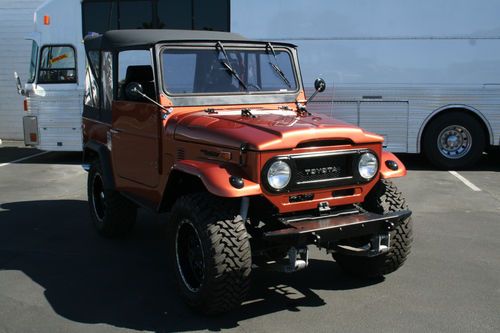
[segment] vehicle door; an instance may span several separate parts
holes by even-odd
[[[159,182],[159,171],[161,115],[158,107],[143,97],[135,97],[127,95],[126,86],[133,82],[138,83],[143,87],[144,93],[154,100],[157,100],[151,52],[147,50],[128,50],[117,53],[118,68],[117,73],[117,86],[115,90],[116,98],[111,104],[112,110],[111,124],[113,168],[120,183],[126,187],[134,187],[134,182],[138,188],[144,187],[155,188]],[[104,107],[111,96],[105,96],[112,93],[113,89],[103,88]],[[113,82],[111,76],[107,79],[103,76],[103,80]],[[106,56],[103,52],[103,66]],[[103,87],[108,83],[103,82]]]

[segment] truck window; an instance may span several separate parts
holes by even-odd
[[[40,63],[40,67],[38,79],[38,83],[77,83],[76,71],[75,50],[70,46],[44,46],[41,52]]]
[[[222,54],[207,48],[194,49],[186,48],[165,49],[162,54],[162,61],[164,86],[167,92],[173,94],[225,93],[247,93],[235,76],[230,73],[224,65],[224,58]],[[297,90],[297,83],[290,54],[283,50],[276,50],[276,59],[264,50],[250,50],[246,49],[234,50],[228,48],[227,53],[231,67],[240,77],[247,87],[248,92],[288,92]],[[284,77],[281,76],[273,65],[278,67],[283,71]]]
[[[38,46],[37,44],[34,40],[32,43],[32,48],[30,64],[29,72],[28,83],[32,83],[35,81],[36,73],[36,69],[38,54]]]
[[[125,92],[125,88],[129,83],[134,82],[141,84],[145,94],[154,99],[156,98],[151,54],[149,50],[132,50],[128,51],[119,52],[118,64],[119,62],[118,85],[118,99],[126,99]]]

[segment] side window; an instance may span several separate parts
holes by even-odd
[[[85,95],[84,99],[85,105],[99,110],[100,104],[98,78],[94,73],[100,73],[100,65],[99,52],[95,51],[90,51],[87,55],[88,59],[88,63],[86,67],[86,74]]]
[[[125,91],[127,84],[134,82],[141,84],[143,88],[144,93],[153,99],[156,99],[156,94],[155,89],[154,78],[151,54],[149,50],[131,50],[127,51],[119,52],[118,64],[119,62],[118,83],[118,99],[127,99]]]
[[[36,73],[36,68],[38,56],[38,46],[37,44],[34,40],[32,43],[32,48],[30,64],[29,73],[28,83],[32,83],[35,81]]]
[[[76,69],[75,52],[73,48],[69,46],[44,46],[41,51],[39,75],[38,78],[38,83],[77,83]]]
[[[113,57],[111,52],[102,52],[101,66],[102,72],[101,70],[102,88],[102,112],[105,114],[111,113],[111,109],[113,98]]]

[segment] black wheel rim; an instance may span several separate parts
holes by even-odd
[[[201,241],[197,231],[189,220],[182,221],[177,230],[176,241],[176,260],[178,269],[184,284],[191,292],[198,292],[203,284],[204,276],[204,268],[205,268]]]
[[[103,184],[102,180],[99,174],[95,174],[92,184],[92,200],[93,204],[94,212],[98,220],[101,221],[104,219],[106,205]]]

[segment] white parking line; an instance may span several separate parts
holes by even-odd
[[[8,165],[13,164],[27,160],[35,157],[49,153],[48,151],[43,151],[45,152],[42,152],[35,154],[19,159],[6,163],[0,164],[0,167],[3,167]]]
[[[467,186],[474,191],[478,192],[482,190],[479,188],[467,179],[455,171],[450,171],[448,172],[457,178],[461,181]]]

